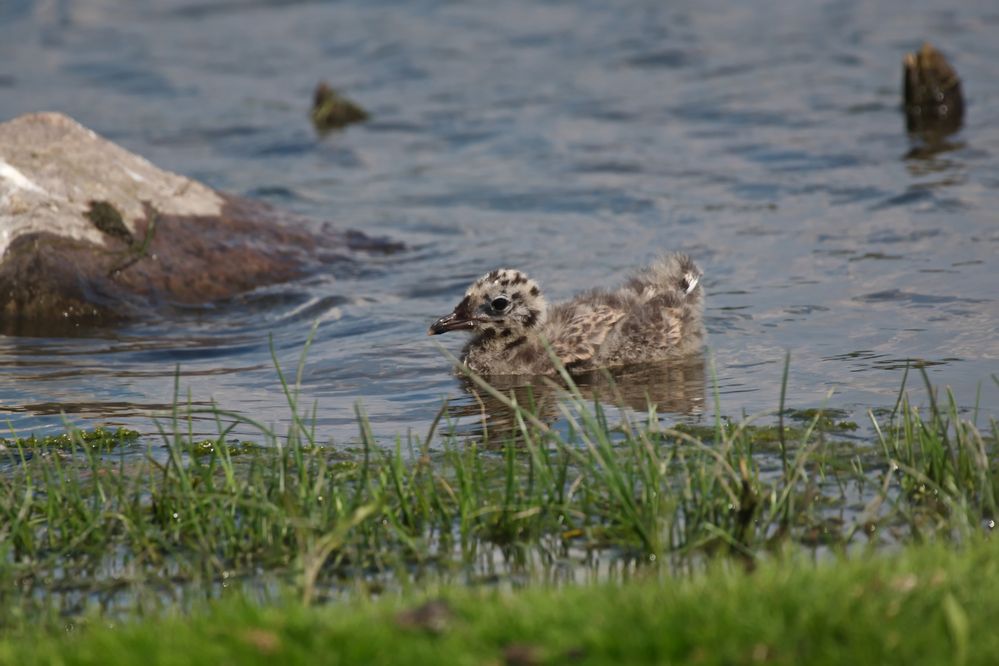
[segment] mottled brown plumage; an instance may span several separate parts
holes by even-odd
[[[522,375],[551,374],[556,370],[545,347],[545,340],[557,358],[571,371],[580,371],[660,360],[685,355],[700,349],[703,341],[703,293],[700,283],[701,271],[688,256],[674,252],[638,272],[613,292],[596,289],[580,294],[568,302],[548,306],[538,284],[521,272],[510,269],[494,270],[473,283],[453,312],[437,320],[428,331],[430,335],[456,330],[472,331],[473,337],[463,350],[462,361],[474,372],[485,375]]]

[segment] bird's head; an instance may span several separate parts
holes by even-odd
[[[543,322],[546,310],[546,303],[537,283],[520,271],[509,269],[498,269],[487,274],[475,281],[467,290],[464,297],[451,313],[438,319],[429,329],[428,334],[434,335],[456,330],[470,331],[479,335],[505,337],[515,336],[519,337],[538,329]]]

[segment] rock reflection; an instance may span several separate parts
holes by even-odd
[[[577,375],[573,378],[582,395],[588,400],[621,407],[637,412],[647,412],[651,404],[659,414],[696,415],[703,413],[705,401],[705,360],[703,354],[686,358],[639,365],[619,369],[594,371]],[[493,441],[501,441],[505,435],[518,428],[516,413],[510,406],[483,390],[467,377],[461,376],[459,380],[462,388],[471,398],[448,406],[447,416],[454,425],[453,432],[466,437],[487,437]],[[568,390],[560,377],[493,376],[488,382],[506,396],[513,396],[517,404],[525,407],[543,421],[552,424],[559,416],[559,402]]]

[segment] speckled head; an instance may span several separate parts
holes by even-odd
[[[522,336],[543,324],[547,305],[537,283],[521,272],[513,269],[497,269],[483,276],[470,286],[463,299],[455,308],[453,312],[439,319],[429,328],[428,335],[434,335],[455,330],[466,330],[482,335],[503,337]]]

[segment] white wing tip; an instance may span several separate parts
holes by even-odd
[[[695,289],[699,282],[700,276],[696,274],[691,272],[687,272],[684,276],[687,286],[684,294],[689,294]]]

